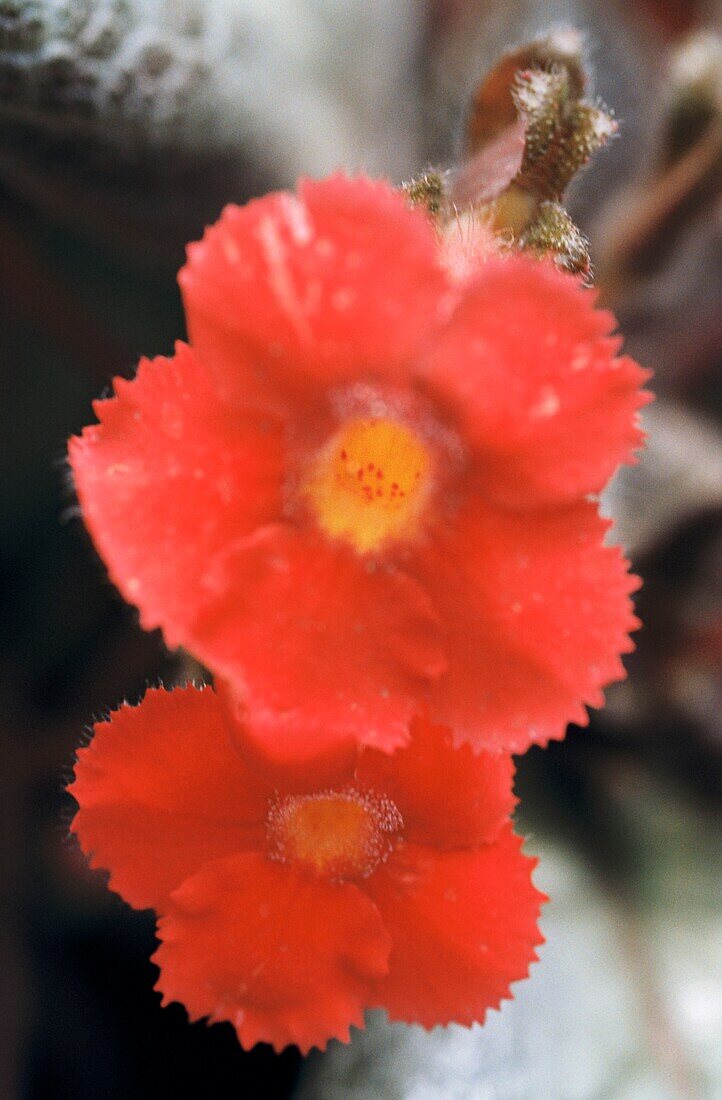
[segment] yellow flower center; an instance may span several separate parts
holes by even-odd
[[[329,536],[348,540],[361,554],[376,550],[385,542],[413,538],[418,532],[432,484],[432,462],[429,447],[409,427],[392,419],[368,417],[348,421],[318,454],[302,487],[302,491],[314,509],[319,524]]]
[[[267,822],[269,858],[299,867],[316,875],[342,881],[368,877],[395,847],[403,824],[398,810],[391,800],[373,793],[348,788],[338,791],[327,791],[310,795],[293,795],[277,799],[272,803]]]

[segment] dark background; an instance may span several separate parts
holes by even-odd
[[[224,204],[343,165],[406,179],[427,164],[452,164],[470,91],[500,51],[563,19],[588,31],[596,88],[621,117],[621,136],[576,186],[571,206],[592,244],[602,296],[618,313],[629,351],[655,370],[658,401],[649,416],[650,445],[641,465],[614,485],[607,505],[645,583],[637,606],[646,626],[628,663],[629,681],[610,690],[607,708],[564,742],[519,762],[524,830],[592,876],[595,891],[621,916],[629,948],[620,968],[644,1027],[635,1065],[655,1097],[722,1095],[722,1068],[709,1035],[722,1020],[722,992],[705,953],[719,925],[719,867],[715,842],[722,744],[719,716],[722,447],[720,431],[720,162],[722,119],[719,39],[686,37],[719,23],[719,6],[682,0],[639,4],[457,0],[385,4],[187,0],[172,3],[0,0],[0,479],[0,713],[3,844],[0,990],[0,1097],[290,1096],[301,1065],[296,1053],[240,1052],[230,1026],[189,1026],[179,1005],[162,1010],[153,991],[153,918],[131,911],[88,870],[67,832],[74,808],[64,789],[83,730],[123,699],[138,700],[149,683],[172,683],[180,671],[156,634],[144,634],[109,584],[79,521],[64,461],[66,438],[91,420],[90,403],[117,373],[131,376],[139,353],[166,354],[185,328],[174,278],[186,240],[196,238]],[[601,1096],[581,1079],[564,1095],[551,1083],[488,1093],[503,1099]],[[309,1095],[357,1095],[348,1084],[335,1094],[316,1063]],[[625,1098],[623,1077],[607,1081],[603,1096]]]

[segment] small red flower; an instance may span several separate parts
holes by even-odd
[[[618,352],[611,314],[594,309],[594,294],[548,265],[520,256],[489,260],[473,278],[453,281],[443,268],[433,226],[386,184],[339,176],[227,210],[200,242],[191,245],[180,278],[192,341],[171,359],[142,360],[134,382],[115,381],[115,397],[95,404],[100,423],[70,442],[70,459],[85,520],[117,586],[139,609],[146,628],[162,627],[168,644],[188,647],[243,698],[259,741],[304,756],[351,738],[389,750],[402,743],[419,704],[478,748],[516,750],[562,736],[568,722],[586,723],[585,705],[601,705],[601,687],[624,675],[619,655],[631,648],[627,633],[636,626],[629,597],[636,585],[617,549],[602,546],[607,526],[590,500],[641,440],[636,421],[646,372]]]
[[[292,786],[272,786],[232,749],[222,706],[212,689],[187,688],[170,692],[150,690],[139,708],[123,707],[96,727],[93,741],[79,752],[72,792],[80,805],[73,827],[93,866],[110,869],[110,885],[132,905],[159,913],[158,986],[166,1001],[181,1000],[192,1019],[230,1020],[246,1048],[258,1042],[323,1047],[331,1037],[348,1038],[350,1024],[361,1026],[365,1008],[385,1007],[391,1018],[431,1026],[452,1021],[469,1025],[510,995],[509,983],[525,977],[541,941],[536,922],[543,898],[530,881],[534,861],[523,855],[508,819],[513,806],[511,758],[452,747],[449,732],[416,718],[408,745],[391,756],[363,747],[331,788],[315,789],[297,772]]]

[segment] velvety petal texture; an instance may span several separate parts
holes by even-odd
[[[153,958],[162,971],[158,985],[165,1001],[181,1000],[192,1019],[205,1016],[234,1023],[241,1043],[248,1048],[263,1040],[279,1049],[294,1043],[305,1053],[312,1046],[324,1047],[329,1037],[349,1039],[349,1025],[363,1026],[363,1009],[368,1005],[378,980],[387,972],[391,941],[375,905],[357,885],[314,879],[253,853],[211,862],[175,892],[172,905],[158,924],[161,946]]]
[[[610,335],[616,323],[612,313],[594,308],[596,294],[545,262],[532,262],[520,255],[489,261],[466,287],[445,332],[433,343],[426,360],[427,377],[440,397],[450,402],[467,444],[475,450],[483,480],[483,493],[488,499],[516,507],[531,507],[583,499],[586,495],[600,492],[620,463],[628,462],[643,440],[636,412],[652,398],[639,387],[651,376],[628,357],[617,357],[621,340]]]
[[[74,781],[68,789],[80,806],[72,826],[92,866],[110,871],[110,886],[136,908],[164,909],[170,892],[208,860],[260,844],[270,790],[252,776],[230,744],[219,701],[211,688],[186,687],[170,692],[151,688],[139,707],[123,706],[106,721],[95,724],[90,744],[78,751]]]
[[[445,668],[437,615],[423,587],[398,570],[359,568],[358,557],[347,547],[337,546],[320,537],[301,536],[290,525],[262,528],[235,549],[217,579],[223,594],[208,610],[202,631],[196,633],[194,649],[219,675],[240,684],[255,738],[268,741],[271,754],[281,738],[292,755],[295,740],[317,752],[351,735],[361,743],[392,748],[407,740],[409,722],[421,693]]]
[[[421,211],[408,209],[401,195],[382,182],[339,174],[322,181],[301,180],[296,194],[276,193],[242,206],[227,206],[218,223],[207,230],[203,240],[189,246],[187,263],[179,275],[192,343],[202,355],[223,393],[244,400],[257,393],[274,396],[283,405],[281,386],[291,390],[316,383],[334,384],[366,374],[394,377],[417,358],[432,327],[448,313],[447,278],[438,260],[435,235]],[[239,368],[239,348],[247,351],[253,363],[252,381]]]
[[[391,754],[369,749],[360,752],[356,769],[356,780],[361,786],[384,791],[393,799],[403,817],[406,836],[412,843],[430,845],[443,849],[450,847],[470,847],[493,841],[513,811],[516,802],[512,788],[514,770],[511,756],[507,754],[474,753],[468,744],[455,749],[453,733],[449,728],[434,725],[425,717],[416,717],[411,723],[409,744]]]
[[[231,1022],[245,1048],[258,1043],[324,1047],[330,1038],[348,1039],[350,1026],[362,1026],[364,1009],[382,1004],[396,1017],[425,1023],[470,1022],[509,993],[509,983],[526,975],[539,935],[535,927],[542,898],[531,883],[532,861],[523,856],[507,821],[513,801],[511,758],[454,749],[450,732],[420,717],[412,722],[405,747],[392,756],[357,747],[355,760],[333,786],[314,787],[313,767],[298,766],[293,784],[269,786],[265,772],[249,767],[234,750],[247,731],[229,737],[229,718],[211,688],[150,691],[138,708],[124,706],[96,727],[90,745],[79,751],[72,791],[80,806],[73,827],[92,864],[110,870],[112,886],[134,905],[155,907],[159,917],[158,986],[165,1003],[176,1000],[185,1005],[191,1018]]]
[[[453,1022],[468,1025],[483,1021],[487,1010],[510,996],[510,983],[527,976],[529,965],[537,958],[535,948],[544,941],[537,928],[538,909],[545,898],[532,885],[530,872],[536,862],[521,853],[521,842],[508,825],[496,843],[473,850],[439,853],[421,846],[407,845],[369,883],[369,893],[377,905],[393,940],[388,975],[380,984],[378,1006],[386,1009],[391,1019],[430,1027]]]
[[[276,516],[280,507],[284,456],[280,426],[266,418],[251,417],[220,402],[193,350],[179,343],[173,359],[141,360],[135,380],[114,379],[115,396],[94,404],[99,422],[69,442],[69,457],[85,522],[122,595],[140,608],[142,623],[148,630],[161,625],[170,646],[185,642],[204,605],[217,595],[215,562],[235,541]]]
[[[449,666],[428,694],[431,716],[453,726],[455,739],[489,750],[524,751],[531,742],[541,744],[563,737],[568,723],[587,724],[585,705],[602,706],[601,687],[625,675],[619,655],[633,649],[628,633],[640,626],[632,611],[630,595],[639,585],[617,547],[603,545],[609,526],[591,502],[528,513],[476,504],[459,516],[458,525],[447,540],[429,548],[422,559],[419,578],[430,593],[439,616],[448,629],[443,643]]]

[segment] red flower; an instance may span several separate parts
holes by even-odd
[[[452,282],[442,268],[433,227],[385,184],[339,176],[227,210],[190,253],[180,278],[192,341],[171,359],[143,360],[134,382],[116,381],[114,398],[95,404],[100,423],[70,442],[70,458],[86,522],[119,590],[140,608],[145,627],[162,626],[168,644],[186,646],[242,696],[260,742],[303,755],[353,739],[389,750],[402,743],[419,704],[478,748],[518,750],[562,736],[568,721],[586,722],[585,705],[601,705],[600,687],[624,675],[619,655],[631,648],[627,633],[635,627],[629,596],[635,585],[618,550],[601,545],[607,528],[590,499],[641,441],[636,419],[645,374],[630,358],[618,358],[611,313],[594,310],[594,295],[552,267],[520,256],[489,261],[472,279]]]
[[[297,772],[293,786],[272,787],[246,765],[230,745],[222,709],[213,690],[190,688],[173,691],[151,690],[137,709],[125,706],[97,727],[89,747],[80,750],[72,792],[80,806],[73,826],[93,866],[110,868],[110,885],[135,907],[152,907],[159,913],[158,985],[166,1001],[181,1000],[191,1016],[232,1022],[244,1047],[263,1040],[274,1045],[324,1046],[330,1037],[348,1038],[350,1024],[361,1025],[364,1008],[384,1006],[392,1018],[430,1026],[453,1021],[469,1025],[509,995],[509,983],[525,976],[541,940],[536,923],[542,897],[530,881],[534,861],[524,856],[507,819],[513,806],[511,757],[454,749],[447,731],[415,719],[409,745],[392,756],[363,748],[330,789],[314,790]]]

